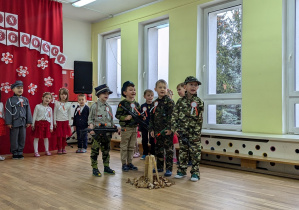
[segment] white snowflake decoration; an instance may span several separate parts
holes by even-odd
[[[13,55],[8,52],[4,53],[2,53],[2,56],[1,61],[5,62],[6,64],[13,63]]]
[[[50,77],[44,78],[45,84],[45,86],[49,87],[53,85],[53,83],[54,79],[49,76]]]
[[[33,94],[31,95],[35,95],[36,90],[37,92],[36,88],[37,90],[37,85],[36,85],[32,83],[30,83],[30,85],[28,87],[28,93]]]
[[[20,66],[20,67],[15,70],[18,72],[18,76],[21,77],[25,77],[29,74],[29,70],[28,72],[27,67]]]
[[[58,97],[58,95],[56,95],[56,94],[52,92],[51,95],[52,93],[52,99],[51,103],[55,103],[55,101]]]
[[[3,83],[1,83],[1,85],[0,90],[6,93],[9,93],[7,92],[11,91],[11,84],[10,84],[7,82]]]
[[[40,59],[42,60],[38,60],[38,61],[37,67],[39,67],[43,69],[44,70],[47,66],[48,68],[48,60],[46,60],[43,58]]]

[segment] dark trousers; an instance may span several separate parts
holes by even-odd
[[[77,125],[76,129],[77,135],[78,144],[78,148],[82,148],[87,149],[87,132],[85,132],[85,133],[81,135],[81,131],[87,127],[78,127]]]
[[[12,127],[12,129],[10,129],[10,135],[11,153],[14,155],[21,155],[23,154],[23,150],[25,145],[26,133],[26,127],[24,126],[20,126],[22,127]]]
[[[142,135],[142,141],[143,151],[143,155],[148,155],[149,152],[148,147],[148,143],[152,144],[151,145],[150,149],[150,153],[151,155],[155,155],[155,142],[154,138],[153,138],[150,136],[148,131],[144,130],[141,131]]]
[[[155,144],[157,163],[157,168],[160,169],[164,169],[164,149],[166,154],[165,160],[166,164],[166,170],[168,170],[172,171],[173,163],[173,133],[170,135],[161,135],[158,137],[156,137],[156,146]]]

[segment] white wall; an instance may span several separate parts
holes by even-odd
[[[63,52],[67,57],[67,61],[64,67],[64,69],[69,69],[73,70],[74,68],[74,62],[75,60],[80,61],[91,61],[91,24],[86,22],[83,22],[66,18],[63,18]]]

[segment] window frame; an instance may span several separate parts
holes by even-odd
[[[243,4],[242,0],[238,0],[230,2],[226,2],[215,5],[208,5],[210,6],[198,9],[202,10],[199,12],[201,16],[199,19],[199,23],[201,20],[201,25],[203,29],[203,33],[201,35],[198,31],[198,39],[202,38],[201,46],[198,47],[202,50],[200,54],[203,57],[200,63],[202,64],[202,71],[200,74],[204,80],[202,90],[203,99],[205,104],[204,107],[205,111],[204,114],[203,129],[229,130],[242,131],[242,114],[241,117],[241,125],[221,124],[208,124],[208,105],[224,105],[241,104],[241,114],[242,112],[242,86],[240,93],[221,94],[208,94],[209,88],[209,29],[209,20],[208,13],[213,12],[220,10],[224,10],[223,11],[231,9],[232,7],[241,6],[242,11],[243,13]],[[242,23],[243,21],[243,14],[242,16]],[[242,61],[241,63],[241,70],[242,68]],[[243,29],[243,23],[242,26]],[[242,54],[241,57],[242,60]]]
[[[156,19],[149,22],[150,21],[144,22],[146,23],[141,24],[142,28],[142,37],[143,37],[142,41],[142,45],[143,47],[141,51],[142,57],[142,69],[141,71],[142,83],[139,87],[141,90],[141,95],[143,96],[143,92],[150,87],[148,87],[149,73],[149,59],[148,61],[149,52],[148,41],[149,43],[148,29],[167,24],[170,25],[169,22],[169,17],[166,17],[164,16],[159,19]],[[145,102],[145,99],[142,97],[139,97],[139,101]],[[169,79],[169,65],[168,67],[168,81]],[[168,60],[168,65],[169,63],[169,58]],[[157,63],[158,65],[158,61],[157,59]]]

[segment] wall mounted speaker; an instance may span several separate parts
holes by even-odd
[[[92,92],[92,73],[93,67],[92,62],[84,61],[74,61],[74,93],[78,94],[80,93],[91,94]]]

